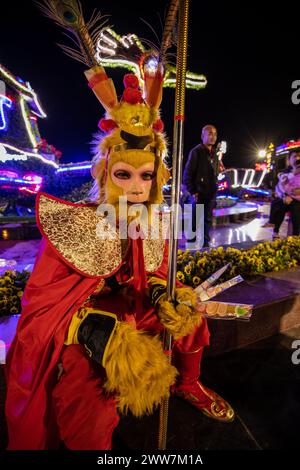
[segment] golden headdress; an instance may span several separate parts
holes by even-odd
[[[156,177],[155,182],[150,198],[150,203],[161,203],[163,199],[162,188],[169,178],[169,172],[164,163],[164,158],[166,154],[166,143],[163,131],[163,124],[159,116],[159,107],[162,97],[163,75],[160,66],[152,76],[146,72],[147,78],[144,82],[143,90],[140,89],[138,77],[132,74],[125,75],[124,80],[125,87],[122,98],[118,100],[115,88],[112,80],[108,78],[103,67],[97,66],[85,72],[89,85],[106,111],[106,117],[100,120],[99,125],[101,132],[95,142],[96,146],[95,156],[93,160],[92,174],[95,180],[95,185],[93,189],[94,196],[98,189],[99,202],[115,202],[115,197],[109,196],[112,191],[117,198],[120,191],[116,189],[110,179],[109,174],[111,166],[118,161],[123,161],[137,167],[147,162],[154,161]]]
[[[73,41],[78,45],[76,49],[66,46],[61,46],[68,55],[90,67],[85,73],[91,88],[106,111],[106,116],[98,123],[102,133],[96,137],[95,145],[96,149],[92,167],[92,176],[96,180],[91,194],[97,202],[111,202],[109,193],[113,185],[110,181],[109,174],[110,165],[119,159],[138,167],[144,163],[155,160],[155,172],[156,176],[149,202],[154,203],[161,203],[163,199],[162,188],[169,178],[169,172],[164,162],[164,158],[166,154],[166,141],[163,132],[163,124],[159,115],[159,109],[162,99],[162,92],[165,75],[166,51],[172,43],[172,33],[175,22],[178,6],[178,0],[171,0],[161,46],[159,51],[152,48],[147,51],[134,35],[116,39],[117,35],[109,28],[104,26],[106,20],[98,13],[94,13],[89,21],[85,22],[79,0],[43,0],[42,11],[71,34]],[[131,74],[125,75],[124,82],[125,89],[119,101],[112,79],[108,78],[104,69],[101,65],[102,59],[98,52],[98,47],[101,37],[117,48],[114,52],[135,64],[138,76]],[[107,46],[101,50],[110,50]]]

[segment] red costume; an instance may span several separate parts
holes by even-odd
[[[8,390],[6,408],[9,436],[9,449],[38,449],[57,448],[60,438],[72,449],[109,449],[111,445],[111,435],[118,421],[114,397],[107,398],[101,390],[101,382],[104,376],[104,369],[87,357],[81,345],[64,346],[69,324],[73,315],[97,288],[103,276],[92,276],[79,271],[78,267],[70,264],[57,250],[45,232],[45,228],[40,224],[40,230],[44,235],[33,271],[27,284],[22,301],[22,314],[18,324],[17,334],[9,351],[7,362],[7,369]],[[144,298],[142,311],[136,311],[134,285],[134,270],[131,262],[134,255],[128,250],[127,259],[116,270],[116,277],[119,284],[126,283],[125,296],[122,288],[117,294],[110,288],[93,298],[93,304],[103,309],[115,312],[122,320],[136,322],[137,329],[143,328],[151,334],[156,334],[162,330],[162,326],[148,298]],[[208,344],[209,335],[205,319],[193,334],[176,341],[175,347],[182,351],[193,351]],[[166,278],[167,260],[167,249],[165,248],[161,263],[153,274],[162,278]],[[65,373],[58,381],[59,370],[57,365],[61,362]],[[141,248],[139,241],[131,240],[131,244],[137,244],[137,251]],[[48,195],[46,205],[56,200]],[[79,435],[73,432],[80,427],[82,431]],[[69,208],[79,206],[68,203]],[[39,197],[46,199],[41,193]]]
[[[144,228],[141,214],[126,214],[126,225],[130,219],[141,232],[142,238],[118,237],[104,214],[108,206],[116,211],[117,225],[121,226],[121,197],[127,199],[129,210],[136,204],[148,210],[147,215],[155,213],[153,207],[163,202],[163,186],[171,176],[164,162],[166,146],[159,115],[164,73],[163,65],[158,60],[156,72],[145,59],[143,78],[144,90],[139,89],[141,78],[125,75],[125,90],[119,102],[112,80],[99,65],[85,72],[91,87],[107,113],[100,127],[108,134],[100,136],[91,172],[95,180],[93,191],[93,204],[72,204],[42,193],[37,197],[36,216],[43,238],[36,262],[22,299],[22,313],[7,362],[7,395],[6,412],[9,435],[9,449],[56,449],[62,440],[68,449],[110,449],[113,431],[118,423],[118,412],[130,410],[136,417],[151,412],[171,391],[185,399],[209,416],[225,422],[233,419],[233,410],[225,401],[198,382],[200,362],[204,346],[210,342],[206,321],[197,310],[196,297],[193,289],[178,285],[173,301],[169,301],[166,296],[167,260],[168,246],[161,232],[163,222],[159,219],[157,237]],[[174,336],[173,366],[164,353],[159,336],[164,327]],[[104,205],[102,216],[97,210]]]

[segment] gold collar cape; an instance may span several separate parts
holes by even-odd
[[[113,275],[120,267],[126,255],[128,247],[128,240],[122,240],[112,228],[104,217],[97,214],[97,204],[79,204],[61,200],[46,193],[38,193],[36,200],[36,216],[38,226],[42,234],[61,258],[78,272],[89,277],[107,277]],[[161,265],[163,260],[166,240],[162,237],[155,239],[143,239],[143,247],[146,272],[151,273],[157,271]],[[97,234],[104,232],[113,237],[111,238],[101,238]]]

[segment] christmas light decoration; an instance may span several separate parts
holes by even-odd
[[[92,165],[90,164],[92,163],[87,163],[89,164],[80,164],[76,166],[77,165],[61,167],[56,170],[56,173],[66,172],[73,171],[77,171],[85,169],[90,169]]]
[[[256,163],[255,166],[255,170],[260,171],[265,170],[263,169],[267,169],[267,164],[265,163]]]
[[[276,148],[276,155],[280,155],[286,153],[288,153],[290,150],[300,148],[300,140],[295,141],[293,140],[290,141],[277,147]]]
[[[238,181],[238,174],[237,169],[233,168],[234,169],[228,169],[223,172],[226,173],[233,172],[234,180],[234,184],[231,186],[234,188],[239,186]]]
[[[260,187],[260,184],[261,186],[263,180],[265,176],[268,171],[267,169],[264,169],[262,173],[261,177],[257,185],[256,186],[256,187]]]
[[[253,169],[246,169],[245,171],[243,180],[241,186],[244,187],[251,187],[252,182],[255,174],[255,170]],[[249,172],[250,174],[250,180],[247,185],[246,183],[248,176]]]
[[[39,102],[38,98],[36,94],[31,87],[30,83],[28,82],[27,81],[26,86],[21,83],[17,80],[0,64],[0,75],[3,75],[7,80],[13,84],[29,98],[33,100],[36,108],[37,108],[37,112],[33,111],[32,112],[40,117],[45,118],[47,117],[46,113],[43,110]]]
[[[39,192],[42,186],[43,181],[42,177],[35,174],[27,174],[23,176],[23,179],[25,183],[31,185],[29,188],[25,186],[22,186],[18,188],[21,192],[22,191],[28,192],[33,194]]]
[[[224,191],[222,190],[228,189],[228,182],[226,181],[224,182],[222,182],[218,184],[218,190],[220,191]]]
[[[10,178],[8,177],[0,176],[0,181],[7,182],[15,183],[19,183],[31,185],[36,185],[37,183],[33,181],[26,180],[25,178]]]
[[[43,111],[36,95],[29,83],[15,77],[6,69],[0,64],[0,162],[19,161],[25,161],[30,157],[35,157],[44,163],[49,164],[55,168],[59,168],[55,161],[59,156],[58,150],[55,155],[39,153],[39,143],[41,139],[38,128],[37,119],[39,117],[45,118],[47,114]],[[10,112],[9,127],[7,112],[13,108],[13,113]]]
[[[155,59],[157,55],[156,51],[146,51],[142,43],[135,34],[129,34],[122,36],[118,35],[115,31],[110,28],[104,28],[100,34],[96,46],[96,59],[98,63],[110,68],[122,67],[136,74],[141,82],[143,78],[142,70],[144,57],[150,57],[150,65],[155,66]],[[186,76],[186,87],[192,89],[198,90],[204,88],[207,84],[206,76],[197,74],[187,71]],[[164,82],[164,87],[168,87],[175,88],[176,82],[176,67],[167,64]],[[135,54],[129,54],[129,48],[135,49]],[[130,55],[137,59],[129,59]]]
[[[256,188],[260,187],[266,174],[268,171],[268,169],[264,168],[263,171],[257,171],[254,169],[243,169],[229,168],[231,169],[227,169],[221,174],[230,175],[228,174],[233,174],[233,183],[231,186],[232,188],[236,188],[240,187],[245,188],[255,187]],[[256,184],[253,182],[256,175],[260,174],[258,173],[261,173],[258,183]],[[243,172],[242,171],[244,172],[242,178],[242,180],[239,179],[239,172]]]
[[[17,173],[7,170],[0,170],[0,176],[6,177],[9,178],[17,178],[19,175]]]
[[[5,118],[4,106],[9,109],[13,108],[12,107],[12,100],[6,96],[1,94],[0,95],[0,130],[6,130],[7,126],[7,121]]]
[[[50,165],[54,167],[54,168],[58,168],[59,166],[58,164],[54,162],[43,157],[43,156],[36,153],[29,152],[21,150],[11,145],[4,143],[0,143],[0,161],[4,161],[3,162],[11,160],[27,160],[29,156],[30,157],[33,157],[42,161],[45,163]],[[13,150],[11,151],[19,152],[19,154],[9,154],[6,149]]]
[[[33,147],[34,152],[36,152],[38,151],[36,147],[37,147],[37,141],[32,131],[32,127],[30,122],[29,117],[25,108],[24,98],[21,94],[20,99],[20,104],[22,115],[25,125],[27,132]]]
[[[270,192],[266,190],[259,189],[253,188],[247,188],[247,192],[248,191],[252,193],[262,194],[268,196],[270,195]]]

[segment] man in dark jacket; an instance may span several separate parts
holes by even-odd
[[[217,178],[219,171],[219,161],[216,153],[215,146],[217,138],[217,131],[215,127],[211,125],[206,125],[202,130],[201,138],[203,143],[198,145],[190,151],[188,160],[183,175],[183,184],[191,196],[193,205],[192,218],[192,229],[197,237],[197,248],[199,248],[199,236],[198,238],[200,220],[197,222],[196,213],[196,204],[203,204],[204,208],[204,247],[208,247],[210,239],[209,233],[212,223],[213,209],[216,203],[217,183]],[[196,241],[196,236],[188,241],[192,243]]]

